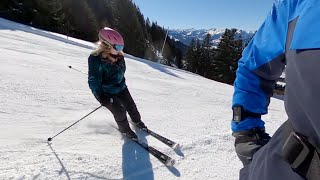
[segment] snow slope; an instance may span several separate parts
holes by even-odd
[[[100,109],[77,124],[53,139],[52,144],[47,144],[47,138],[53,136],[99,106],[87,85],[87,76],[83,74],[68,68],[69,65],[82,71],[87,72],[87,58],[93,47],[93,43],[86,42],[66,37],[61,35],[40,30],[27,26],[0,19],[0,125],[0,179],[99,179],[162,179],[166,180],[175,179],[215,179],[219,180],[238,179],[238,172],[242,165],[234,153],[233,140],[229,126],[232,113],[230,109],[233,87],[204,78],[197,75],[130,56],[126,56],[127,70],[126,76],[127,83],[144,121],[149,128],[183,145],[180,151],[174,151],[153,138],[137,130],[139,138],[177,160],[176,165],[171,168],[167,168],[151,155],[134,143],[122,137],[110,124],[115,124],[111,113],[105,108]],[[267,123],[267,130],[272,134],[276,129],[286,118],[282,100],[271,99],[270,114],[263,117]]]

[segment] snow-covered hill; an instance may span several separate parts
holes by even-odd
[[[230,111],[233,87],[210,80],[191,73],[130,56],[126,56],[127,70],[127,83],[144,121],[151,129],[183,145],[180,151],[174,151],[153,138],[137,130],[140,139],[157,148],[163,152],[176,159],[176,165],[170,169],[166,167],[136,144],[122,137],[110,124],[115,124],[111,113],[105,108],[100,109],[69,129],[53,139],[52,144],[47,144],[47,138],[56,134],[99,106],[88,88],[86,75],[68,68],[69,65],[82,71],[87,72],[87,58],[93,47],[93,43],[78,40],[61,35],[40,30],[27,26],[0,19],[0,124],[0,179],[32,179],[37,180],[50,179],[129,179],[150,180],[154,179],[163,180],[179,179],[188,180],[197,179],[237,180],[241,164],[234,151],[233,142],[229,125],[232,112]],[[267,123],[267,130],[272,134],[276,129],[286,118],[282,100],[272,99],[269,114],[263,117]]]
[[[202,29],[198,30],[194,29],[177,29],[169,30],[169,35],[174,39],[177,41],[179,41],[187,45],[189,45],[192,39],[198,39],[201,41],[203,40],[208,33],[212,36],[211,39],[212,44],[213,46],[217,46],[219,44],[221,36],[224,34],[225,30],[226,29],[218,29],[212,28],[214,29]],[[241,36],[245,43],[246,42],[253,36],[254,32],[255,31],[250,31],[238,30],[237,33],[237,35],[241,35]]]

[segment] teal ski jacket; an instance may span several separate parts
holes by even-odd
[[[108,59],[105,59],[100,56],[96,56],[90,55],[88,59],[88,65],[89,69],[88,74],[88,83],[91,90],[97,100],[100,101],[101,94],[103,93],[103,95],[108,96],[112,95],[117,94],[126,88],[128,86],[126,86],[124,74],[125,74],[126,68],[125,62],[123,57],[119,57],[117,62],[115,63]]]

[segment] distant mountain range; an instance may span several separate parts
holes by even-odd
[[[198,30],[194,29],[175,29],[169,30],[169,36],[177,41],[179,41],[185,45],[187,45],[188,46],[192,40],[193,39],[198,39],[201,41],[205,38],[206,34],[210,33],[212,37],[211,40],[213,46],[217,46],[219,44],[221,36],[224,34],[225,30],[226,29],[218,29],[212,28],[214,29],[202,29]],[[250,40],[253,35],[254,35],[255,31],[251,31],[239,30],[237,31],[237,35],[241,35],[241,36],[245,43]]]

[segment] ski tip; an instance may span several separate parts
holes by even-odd
[[[180,149],[181,145],[177,143],[176,142],[173,146],[172,144],[172,147],[175,151],[176,150]]]
[[[175,160],[170,158],[170,159],[167,160],[165,164],[167,167],[171,167],[175,164]]]

